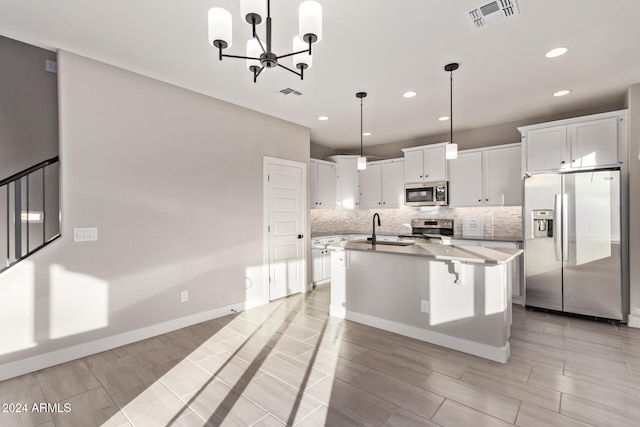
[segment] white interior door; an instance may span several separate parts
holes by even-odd
[[[276,159],[265,159],[267,200],[267,231],[269,274],[269,300],[277,299],[295,293],[301,292],[305,289],[306,275],[305,237],[306,231],[306,164]]]

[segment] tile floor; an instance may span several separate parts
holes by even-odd
[[[514,306],[510,361],[504,365],[328,316],[329,286],[322,286],[308,294],[289,297],[258,308],[213,320],[0,383],[0,405],[27,404],[28,412],[0,411],[0,426],[137,426],[275,426],[288,425],[311,426],[532,426],[640,426],[640,330],[525,310],[522,306]],[[32,410],[34,403],[58,404],[40,412]]]

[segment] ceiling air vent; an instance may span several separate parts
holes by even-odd
[[[479,29],[497,23],[520,13],[515,0],[496,0],[476,7],[467,11],[467,14],[474,28]]]
[[[290,88],[286,88],[282,89],[275,93],[282,95],[280,96],[286,97],[291,95],[300,96],[302,95],[302,93],[294,89]]]

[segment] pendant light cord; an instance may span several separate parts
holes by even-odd
[[[361,109],[360,132],[361,148],[360,157],[363,157],[363,98],[360,98],[361,104]]]
[[[450,72],[450,143],[453,143],[453,105],[452,107],[453,101],[453,68]]]

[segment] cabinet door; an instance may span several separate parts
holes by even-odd
[[[404,162],[399,161],[397,162],[382,164],[381,182],[382,192],[382,206],[388,208],[397,208],[404,207]]]
[[[616,164],[618,159],[617,146],[617,118],[611,118],[591,121],[570,125],[571,149],[571,166],[576,168],[585,167],[611,165]]]
[[[483,204],[482,195],[482,152],[474,152],[470,153],[459,153],[458,158],[452,161],[450,167],[449,196],[449,202],[450,206],[479,206]]]
[[[526,135],[526,141],[527,171],[532,172],[558,170],[568,166],[567,161],[567,134],[566,126],[557,126],[548,128],[528,131]]]
[[[445,146],[440,147],[424,149],[424,165],[425,163],[424,172],[424,180],[428,182],[447,180],[447,161],[446,159]]]
[[[360,206],[363,208],[377,208],[381,207],[381,165],[368,165],[366,169],[359,171],[360,193]]]
[[[405,182],[409,183],[422,182],[424,181],[424,150],[416,150],[414,151],[409,151],[405,152],[404,156],[405,160]]]
[[[504,205],[521,205],[522,201],[521,151],[521,146],[493,149],[484,151],[483,169],[484,171],[484,201],[485,205],[499,206]]]
[[[338,163],[338,168],[336,194],[337,201],[336,208],[343,209],[355,209],[359,203],[359,186],[358,181],[359,177],[357,167],[356,158],[349,158],[347,159],[340,159]]]
[[[315,207],[330,209],[335,208],[336,200],[336,168],[334,165],[330,165],[318,163],[317,165],[316,180],[317,185],[316,190],[316,196],[315,200],[311,199]]]
[[[310,202],[311,208],[318,208],[318,164],[314,162],[310,162]]]

